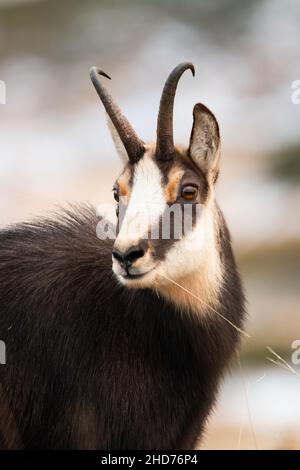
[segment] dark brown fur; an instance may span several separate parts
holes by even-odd
[[[112,243],[100,241],[96,235],[97,216],[92,208],[83,207],[65,213],[56,218],[18,226],[0,232],[0,339],[6,342],[7,364],[0,367],[0,406],[6,405],[0,414],[0,448],[53,449],[192,449],[202,432],[208,415],[214,403],[220,380],[237,345],[239,334],[232,326],[210,311],[204,321],[205,313],[193,316],[177,311],[173,305],[149,290],[130,290],[118,284],[111,270],[111,255]],[[244,316],[243,295],[230,244],[229,234],[224,222],[221,218],[216,231],[222,261],[226,274],[220,293],[220,313],[241,328]]]

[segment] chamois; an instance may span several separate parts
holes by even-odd
[[[115,146],[126,166],[112,188],[116,204],[116,238],[99,236],[99,223],[104,221],[93,207],[86,205],[64,209],[55,215],[3,228],[0,233],[0,338],[6,344],[6,365],[0,365],[0,449],[192,449],[199,444],[208,417],[215,403],[220,383],[238,346],[245,315],[243,291],[231,247],[230,236],[223,215],[215,200],[214,189],[219,172],[220,138],[218,123],[210,110],[199,102],[193,109],[193,127],[188,148],[174,146],[173,138],[173,108],[177,83],[185,70],[195,71],[192,63],[181,63],[171,72],[163,88],[158,115],[156,144],[145,144],[137,135],[100,80],[100,76],[111,78],[94,66],[89,74],[106,111]],[[164,219],[169,207],[191,210],[190,222],[180,238],[175,235],[176,213]],[[164,221],[168,220],[169,237],[161,235]],[[158,236],[149,235],[150,224],[158,229]]]

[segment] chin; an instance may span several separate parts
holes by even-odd
[[[113,269],[113,271],[117,278],[120,283],[125,286],[129,288],[143,289],[148,288],[156,288],[158,279],[159,276],[155,268],[153,268],[145,273],[134,276],[127,276],[122,274],[118,272]]]

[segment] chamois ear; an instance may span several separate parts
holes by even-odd
[[[106,114],[108,128],[109,128],[115,148],[120,158],[123,162],[123,163],[127,163],[129,159],[128,155],[124,146],[121,139],[120,138],[118,133],[108,114]]]
[[[207,107],[201,103],[197,103],[194,107],[193,114],[193,126],[190,139],[189,152],[189,156],[205,175],[208,181],[214,184],[218,176],[220,155],[220,138],[219,127],[216,119],[212,112]]]

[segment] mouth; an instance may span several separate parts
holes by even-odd
[[[133,273],[128,272],[124,274],[122,274],[122,277],[126,280],[136,280],[141,279],[147,276],[152,270],[152,269],[149,270],[143,273],[131,274]]]
[[[149,271],[145,273],[139,274],[132,274],[128,273],[124,275],[122,275],[123,278],[127,280],[131,280],[130,279],[134,280],[143,278],[147,273],[151,271]]]
[[[122,284],[134,287],[134,286],[139,287],[145,286],[147,284],[152,284],[154,281],[154,276],[156,268],[158,263],[152,262],[147,265],[140,268],[132,266],[128,266],[124,267],[114,260],[113,261],[112,270]]]
[[[132,273],[129,271],[125,272],[124,270],[122,273],[116,273],[120,280],[129,284],[132,282],[133,284],[135,280],[136,281],[143,281],[148,278],[149,275],[154,272],[155,268],[151,267],[152,268],[147,271],[143,272]]]

